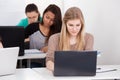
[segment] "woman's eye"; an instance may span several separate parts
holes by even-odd
[[[47,19],[49,19],[49,16],[46,16]]]
[[[71,24],[69,24],[69,26],[74,26]]]

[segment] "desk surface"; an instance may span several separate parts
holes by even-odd
[[[38,73],[41,77],[44,77],[44,80],[79,80],[94,79],[120,79],[120,65],[100,65],[97,67],[102,68],[96,71],[100,73],[96,73],[96,76],[92,76],[88,77],[90,76],[84,77],[86,76],[80,76],[66,77],[54,77],[52,72],[48,70],[45,68],[31,68]],[[113,70],[114,69],[118,69],[115,71],[110,71],[108,70]]]
[[[25,50],[25,52],[24,56],[19,56],[18,58],[19,60],[26,59],[34,59],[45,58],[46,57],[46,53],[44,53],[36,49],[28,49],[30,50]]]
[[[46,57],[46,53],[43,53],[42,51],[35,49],[27,49],[29,50],[25,50],[25,54],[23,56],[19,56],[18,59],[19,61],[20,59],[20,66],[22,69],[22,61],[23,59],[27,59],[27,67],[30,68],[31,64],[31,59],[41,59]]]
[[[24,68],[26,69],[17,69],[15,74],[6,76],[0,76],[0,80],[43,80],[43,78],[36,73],[36,72],[29,68]]]
[[[46,57],[46,54],[44,53],[39,53],[41,54],[35,53],[33,54],[24,54],[24,56],[19,56],[18,58],[19,60],[26,59],[38,59],[41,58],[39,59],[44,58]]]
[[[107,70],[117,69],[117,71],[106,72],[102,73],[97,73],[96,76],[90,76],[92,77],[87,76],[89,77],[80,76],[66,77],[54,77],[51,71],[50,71],[45,68],[31,68],[33,69],[28,68],[20,69],[16,69],[16,73],[12,75],[2,76],[0,76],[0,80],[84,80],[99,79],[108,79],[106,80],[111,79],[120,79],[120,65],[102,65],[97,67],[101,68],[101,71],[109,71]]]

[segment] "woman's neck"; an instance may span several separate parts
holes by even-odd
[[[70,45],[72,45],[76,44],[76,37],[70,37]]]
[[[49,27],[39,24],[41,25],[39,27],[41,32],[46,36],[48,36],[50,29]]]

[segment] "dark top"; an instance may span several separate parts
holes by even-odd
[[[25,38],[27,38],[35,32],[39,30],[39,26],[40,22],[38,22],[30,24],[26,27],[25,32]]]

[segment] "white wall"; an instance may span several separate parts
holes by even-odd
[[[120,41],[120,35],[119,37],[120,31],[120,8],[119,10],[120,4],[120,0],[53,0],[23,0],[10,0],[12,1],[6,0],[0,0],[0,8],[1,12],[0,19],[0,25],[16,25],[19,21],[21,18],[25,17],[24,9],[27,4],[32,2],[36,3],[39,8],[41,15],[43,11],[49,4],[53,3],[57,5],[61,8],[63,14],[69,7],[74,6],[78,6],[83,12],[85,18],[86,26],[86,31],[92,33],[94,36],[94,49],[101,51],[102,51],[102,53],[100,57],[98,57],[98,64],[120,64]]]
[[[26,17],[25,12],[25,8],[28,3],[35,3],[38,7],[41,14],[41,16],[43,12],[46,7],[50,4],[55,4],[59,6],[61,10],[62,14],[63,12],[63,0],[53,0],[55,1],[51,0],[23,0],[25,1],[21,0],[0,0],[0,14],[1,12],[0,17],[0,25],[17,25],[18,23],[21,19]]]
[[[110,64],[120,64],[120,38],[119,34],[120,34],[120,7],[119,2],[120,4],[120,0],[99,0],[97,3],[97,8],[96,6],[97,10],[96,8],[97,12],[96,19],[93,21],[95,22],[93,26],[94,26],[95,42],[96,40],[95,44],[95,48],[96,48],[103,51],[103,53],[99,60],[99,63]]]
[[[24,9],[25,5],[26,2],[25,2],[21,0],[16,0],[18,1],[14,0],[0,0],[0,25],[16,25],[20,19],[20,18],[26,16],[22,13],[24,13]]]
[[[51,0],[26,0],[27,3],[25,4],[31,3],[35,3],[38,7],[41,14],[42,15],[44,10],[45,10],[46,7],[50,4],[55,4],[60,7],[62,14],[63,12],[63,0],[53,0],[55,1]]]
[[[102,53],[100,57],[98,57],[98,64],[120,64],[120,38],[119,33],[120,35],[120,7],[119,3],[120,5],[120,0],[73,0],[75,1],[71,0],[64,0],[64,6],[65,10],[70,7],[72,6],[76,6],[80,7],[83,12],[85,18],[86,26],[86,31],[92,33],[94,36],[95,43],[94,44],[94,48],[97,50],[101,51]]]

